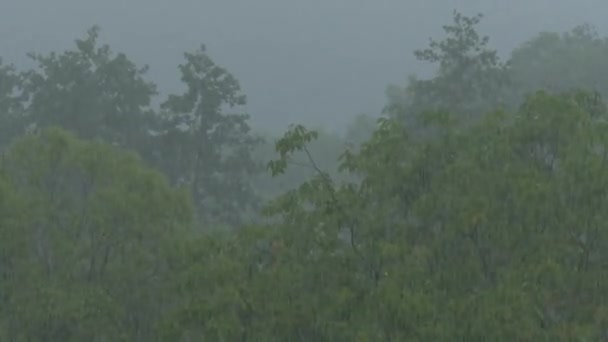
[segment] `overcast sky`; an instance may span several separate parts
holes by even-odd
[[[203,43],[217,63],[228,68],[239,80],[248,98],[247,110],[251,115],[255,127],[276,131],[293,122],[323,125],[332,128],[342,127],[352,116],[361,113],[378,114],[385,103],[384,90],[389,83],[403,83],[409,73],[428,74],[428,69],[413,58],[413,50],[426,47],[429,37],[441,37],[441,26],[450,23],[452,10],[456,8],[468,16],[482,11],[485,15],[481,33],[490,35],[492,45],[505,55],[518,44],[542,30],[563,31],[583,23],[591,23],[602,33],[608,32],[608,0],[360,0],[124,0],[0,0],[0,56],[6,61],[21,66],[26,65],[25,52],[62,51],[73,46],[74,39],[83,37],[86,29],[95,24],[101,27],[101,40],[111,46],[114,51],[124,52],[137,63],[150,65],[149,79],[157,83],[162,92],[179,91],[179,76],[177,69],[184,51],[193,50]]]

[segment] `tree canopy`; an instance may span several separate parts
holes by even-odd
[[[608,339],[608,226],[608,108],[604,100],[608,79],[602,72],[606,40],[585,25],[566,33],[543,33],[518,47],[504,63],[476,28],[483,16],[468,17],[454,11],[453,22],[443,28],[447,36],[414,53],[419,59],[437,64],[436,75],[389,88],[387,108],[379,119],[360,114],[343,134],[295,124],[279,135],[252,131],[242,106],[247,102],[236,77],[210,57],[205,46],[184,54],[184,63],[177,67],[186,90],[170,95],[155,108],[156,86],[144,78],[146,70],[97,41],[99,30],[93,27],[72,51],[32,56],[39,67],[24,71],[0,62],[0,341],[602,341]]]

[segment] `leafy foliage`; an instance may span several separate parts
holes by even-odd
[[[600,90],[588,91],[590,76],[580,64],[599,57],[604,41],[582,28],[565,35],[544,35],[514,52],[510,63],[502,64],[474,29],[482,16],[466,17],[455,12],[453,25],[444,27],[448,37],[415,54],[420,58],[440,65],[435,79],[410,82],[405,93],[395,88],[385,116],[372,123],[369,117],[359,116],[344,137],[294,124],[274,144],[275,158],[266,164],[272,180],[255,177],[269,143],[260,141],[249,129],[246,115],[228,113],[246,102],[235,77],[212,61],[204,48],[185,54],[186,62],[179,67],[187,90],[181,95],[170,95],[155,115],[146,105],[155,87],[143,81],[143,72],[121,54],[113,56],[107,46],[96,48],[96,28],[70,52],[35,57],[41,70],[19,73],[11,66],[0,66],[0,120],[9,124],[0,161],[0,340],[15,341],[411,341],[606,341],[608,322],[606,273],[608,238],[605,209],[608,205],[608,110]],[[572,62],[574,74],[551,74],[560,91],[543,89],[542,77]],[[546,52],[565,57],[551,65],[542,58]],[[28,122],[45,127],[23,134],[22,127]],[[533,68],[539,59],[545,68]],[[265,221],[251,218],[263,213]]]
[[[527,93],[541,89],[554,92],[569,91],[576,89],[583,89],[597,92],[603,96],[608,95],[608,86],[606,82],[608,78],[605,55],[608,51],[608,39],[600,37],[590,25],[580,25],[566,33],[542,32],[513,51],[510,60],[510,73],[517,84],[516,88],[520,96]]]
[[[13,187],[1,186],[11,197],[3,197],[2,210],[10,212],[1,228],[3,249],[2,267],[4,274],[2,285],[5,296],[1,310],[8,340],[60,340],[64,341],[97,340],[138,340],[154,337],[156,321],[164,308],[166,293],[163,288],[170,278],[166,255],[174,235],[190,224],[191,208],[184,192],[172,190],[160,174],[144,167],[136,156],[103,144],[83,142],[62,130],[52,128],[21,139],[11,146],[0,164],[4,177]]]
[[[186,184],[191,189],[197,209],[203,219],[215,222],[219,221],[236,225],[243,217],[239,214],[255,208],[257,198],[251,188],[250,177],[258,171],[258,164],[251,157],[252,150],[260,140],[251,135],[247,121],[248,116],[244,114],[228,114],[223,112],[224,107],[244,106],[246,99],[240,92],[240,86],[237,80],[225,69],[215,64],[203,45],[199,50],[185,54],[186,63],[179,66],[187,91],[181,95],[170,95],[167,101],[161,105],[166,114],[159,127],[160,134],[155,145],[157,149],[157,165],[169,175],[171,180],[177,184]]]
[[[53,52],[48,55],[30,54],[31,58],[39,64],[39,70],[32,70],[26,73],[25,90],[32,100],[27,109],[29,122],[40,128],[57,125],[76,133],[81,137],[98,138],[130,148],[144,146],[147,136],[147,122],[151,114],[149,106],[152,96],[156,93],[155,86],[142,78],[148,67],[138,68],[122,52],[114,56],[108,45],[97,46],[99,29],[94,27],[89,30],[85,39],[76,40],[76,50],[58,54]]]
[[[452,25],[442,26],[447,37],[440,41],[431,39],[428,48],[414,51],[416,58],[421,61],[438,64],[437,74],[434,78],[427,80],[420,80],[415,77],[411,77],[407,86],[403,89],[392,85],[387,91],[390,102],[386,109],[388,113],[406,120],[412,123],[412,116],[424,111],[442,111],[447,110],[460,116],[475,117],[489,111],[508,104],[507,90],[510,83],[510,79],[505,65],[500,61],[496,51],[488,48],[489,38],[478,34],[476,27],[480,22],[483,16],[479,14],[471,17],[465,16],[454,10]]]
[[[283,215],[282,225],[293,243],[306,248],[297,252],[304,264],[320,262],[310,266],[309,277],[335,262],[335,271],[326,270],[320,277],[328,282],[337,269],[349,270],[348,290],[358,292],[356,312],[370,312],[365,318],[330,316],[329,321],[342,319],[351,334],[359,328],[379,339],[449,340],[456,336],[460,339],[537,340],[568,339],[574,326],[595,336],[602,333],[603,325],[584,325],[595,318],[578,311],[586,306],[592,313],[601,310],[601,298],[602,289],[578,288],[583,284],[596,284],[604,272],[587,271],[589,243],[602,241],[599,227],[593,218],[605,197],[600,173],[606,141],[603,120],[587,111],[580,101],[581,93],[553,96],[540,92],[530,98],[516,115],[497,112],[484,117],[484,121],[468,130],[460,132],[450,129],[433,141],[418,142],[408,139],[407,131],[394,119],[381,120],[375,136],[364,145],[358,155],[346,154],[344,168],[365,174],[364,182],[337,187],[314,179],[276,202],[274,211]],[[310,133],[301,129],[288,136],[295,150]],[[325,281],[312,296],[322,293],[329,285]],[[333,330],[319,339],[333,340]],[[332,283],[339,294],[343,281]],[[465,326],[458,324],[460,317],[467,317]],[[588,224],[574,218],[589,217]],[[352,335],[345,333],[340,337],[347,341]],[[601,265],[601,251],[594,259]],[[581,283],[582,274],[591,278]],[[311,323],[310,330],[322,329]],[[314,311],[327,307],[325,302]],[[290,145],[286,140],[281,147]],[[319,337],[307,335],[306,339]]]
[[[26,99],[26,95],[23,91],[23,78],[12,65],[6,65],[2,63],[2,59],[0,59],[0,149],[7,145],[13,137],[19,134],[19,126],[23,127],[23,122],[24,103]]]

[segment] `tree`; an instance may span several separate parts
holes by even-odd
[[[541,89],[553,92],[559,92],[570,91],[574,89],[584,89],[588,91],[595,91],[604,96],[608,96],[608,74],[605,56],[608,51],[608,39],[599,37],[596,31],[590,25],[580,25],[570,31],[562,34],[551,32],[543,32],[515,49],[511,54],[509,62],[509,72],[514,82],[518,97],[522,98],[526,94]]]
[[[447,36],[444,40],[439,41],[431,39],[428,48],[415,51],[415,55],[418,60],[438,64],[437,74],[434,78],[427,80],[420,80],[415,77],[411,77],[408,84],[404,89],[394,86],[388,88],[387,92],[390,102],[385,110],[394,116],[409,117],[409,121],[419,113],[425,111],[450,111],[466,118],[476,117],[489,110],[495,109],[508,103],[506,90],[509,84],[505,66],[499,59],[497,52],[487,47],[489,40],[487,36],[481,37],[476,30],[476,26],[483,19],[481,14],[471,17],[464,16],[458,12],[454,11],[453,16],[453,24],[442,27]]]
[[[61,128],[48,128],[33,131],[10,144],[0,159],[0,340],[91,341],[207,340],[272,341],[438,341],[468,340],[516,341],[605,340],[608,323],[608,287],[604,277],[608,258],[608,172],[608,108],[599,93],[579,89],[565,92],[528,92],[519,107],[500,108],[502,88],[488,101],[478,102],[480,88],[454,86],[450,81],[492,85],[491,74],[515,71],[497,67],[472,28],[480,19],[455,16],[455,24],[446,28],[449,37],[419,54],[440,64],[440,73],[434,80],[411,83],[416,92],[391,94],[408,110],[372,121],[360,116],[348,133],[362,143],[346,147],[341,136],[294,125],[274,143],[276,158],[267,164],[272,176],[298,182],[264,206],[265,223],[245,219],[229,221],[241,229],[194,221],[194,209],[201,210],[205,220],[225,220],[248,206],[248,192],[237,191],[255,173],[250,153],[255,141],[243,115],[226,114],[227,108],[245,103],[236,79],[210,59],[204,48],[186,55],[186,63],[180,67],[187,90],[183,95],[172,95],[162,106],[163,113],[147,123],[155,125],[143,158],[107,143],[81,139]],[[27,99],[20,91],[20,76],[9,67],[1,70],[0,105],[4,112],[20,114]],[[166,171],[171,181],[143,164],[144,157]],[[585,47],[601,43],[598,39],[582,39]],[[466,69],[465,58],[471,58],[479,68]],[[471,103],[453,97],[451,91],[460,91]],[[433,132],[433,139],[419,139],[419,132]],[[415,130],[406,121],[417,113]],[[337,171],[334,158],[342,148]],[[466,113],[473,113],[476,120],[466,120]],[[468,80],[467,69],[477,75]],[[438,104],[423,102],[435,98]]]
[[[367,118],[359,117],[359,120],[355,122],[345,137],[334,132],[329,132],[321,128],[314,130],[318,134],[317,138],[308,145],[309,153],[313,156],[318,167],[328,172],[337,182],[348,181],[348,176],[338,171],[340,163],[339,159],[344,150],[348,148],[356,148],[358,144],[366,138],[366,134],[373,130],[375,123],[370,123]],[[297,151],[290,157],[290,166],[283,174],[273,176],[267,173],[260,173],[254,183],[255,192],[264,200],[271,200],[284,193],[297,187],[316,175],[317,171],[310,165],[307,154],[303,151]],[[265,140],[256,150],[254,156],[256,160],[267,162],[275,158],[275,142],[281,138],[268,135]]]
[[[371,138],[373,133],[376,128],[376,119],[366,114],[360,114],[355,117],[352,122],[348,125],[345,136],[346,143],[352,148],[357,148],[363,143],[367,141]]]
[[[231,108],[244,105],[247,99],[240,93],[240,86],[236,78],[225,69],[215,64],[203,45],[199,50],[185,54],[186,63],[179,66],[187,91],[181,95],[172,95],[161,105],[165,116],[159,129],[156,148],[158,149],[157,164],[170,178],[175,184],[185,184],[191,189],[200,217],[208,221],[217,221],[234,225],[238,224],[243,217],[254,209],[257,202],[250,185],[250,177],[258,171],[258,164],[252,159],[251,152],[260,140],[251,134],[247,114],[231,114],[224,111],[226,107]]]
[[[157,335],[156,326],[172,295],[165,288],[171,278],[168,256],[176,236],[187,233],[191,219],[191,207],[186,193],[169,187],[162,175],[145,167],[136,156],[103,143],[82,141],[61,129],[53,128],[20,138],[7,152],[0,165],[4,182],[0,182],[0,191],[8,192],[11,197],[2,197],[1,211],[17,206],[15,213],[6,216],[1,226],[3,277],[0,281],[4,297],[0,316],[10,340],[22,339],[76,341],[126,340],[139,341],[149,340]]]
[[[24,104],[26,97],[23,91],[23,82],[22,75],[18,74],[13,65],[4,65],[0,58],[0,151],[10,142],[12,138],[21,133],[18,128],[22,125]]]
[[[608,190],[604,168],[607,142],[606,110],[594,105],[594,94],[580,92],[552,95],[540,92],[530,96],[517,113],[491,112],[466,129],[454,129],[449,120],[426,122],[440,127],[435,140],[412,140],[398,119],[383,119],[371,140],[364,144],[358,153],[345,153],[343,167],[364,177],[361,183],[337,185],[320,170],[317,177],[279,198],[269,209],[280,218],[278,225],[291,252],[289,269],[303,273],[300,285],[313,293],[298,311],[324,315],[323,322],[301,320],[300,328],[294,326],[289,334],[298,334],[304,326],[309,338],[321,339],[362,337],[379,339],[466,340],[489,338],[496,340],[549,340],[599,337],[603,334],[605,315],[602,279],[603,248],[608,238],[602,222],[602,211]],[[280,172],[287,166],[292,151],[303,150],[316,134],[297,126],[276,145],[281,158],[269,165],[274,172]],[[343,315],[347,307],[349,312],[364,312],[370,315]],[[315,279],[323,285],[308,284],[305,279]],[[341,323],[351,328],[345,331],[338,330]],[[322,297],[329,292],[333,299]]]
[[[143,80],[147,67],[138,69],[134,63],[129,60],[125,54],[113,54],[108,45],[98,46],[99,27],[94,27],[88,30],[86,39],[76,40],[76,49],[58,54],[54,52],[45,56],[33,53],[28,56],[40,65],[38,70],[31,70],[26,73],[26,91],[32,101],[26,109],[29,123],[41,128],[58,125],[75,133],[82,138],[94,139],[98,138],[130,148],[139,147],[145,144],[148,134],[147,120],[151,116],[150,105],[151,98],[156,92],[154,85]]]

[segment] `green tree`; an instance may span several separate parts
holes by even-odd
[[[532,64],[503,65],[474,30],[481,17],[468,18],[455,13],[453,25],[444,27],[449,37],[416,54],[440,65],[438,76],[429,81],[412,81],[407,92],[394,92],[391,105],[403,106],[373,124],[368,117],[357,118],[346,137],[294,125],[274,143],[275,157],[267,166],[276,183],[269,195],[285,190],[263,209],[269,220],[262,224],[243,217],[232,219],[251,205],[250,183],[256,169],[251,152],[257,141],[250,132],[245,115],[227,114],[227,109],[245,104],[236,79],[210,59],[203,48],[187,55],[180,68],[187,90],[183,95],[172,95],[162,106],[163,115],[142,123],[155,125],[143,155],[168,174],[170,182],[157,172],[145,167],[139,156],[99,141],[84,141],[58,127],[36,131],[12,143],[0,160],[0,340],[249,341],[433,341],[474,340],[574,341],[605,340],[608,327],[608,289],[606,284],[608,179],[608,109],[600,94],[584,90],[561,92],[532,92],[540,76],[534,76],[521,94],[523,105],[501,108],[509,92],[507,79]],[[19,75],[10,67],[0,68],[0,110],[18,115],[26,98],[20,91],[20,76],[39,79],[35,72]],[[604,42],[582,29],[569,36],[541,41],[548,46],[568,40],[573,64],[583,63],[585,50],[595,56]],[[241,226],[236,232],[208,222],[193,229],[195,208],[203,218]],[[58,70],[72,59],[48,56]],[[588,75],[581,73],[571,79],[586,84]],[[555,80],[568,90],[572,84],[556,75]],[[418,139],[419,132],[433,132],[433,139]],[[260,145],[259,154],[268,157],[267,145]],[[32,97],[43,99],[41,87]],[[116,143],[114,137],[93,135]],[[171,188],[170,183],[185,185],[182,189]],[[417,118],[414,130],[410,125],[413,114]],[[72,96],[56,97],[70,103]],[[344,143],[356,137],[353,147]]]
[[[601,223],[607,183],[603,168],[606,148],[606,111],[593,105],[594,94],[578,92],[558,95],[532,94],[517,113],[492,112],[467,129],[455,129],[450,120],[426,120],[426,124],[440,127],[436,139],[423,141],[411,139],[399,120],[383,119],[373,137],[358,152],[344,154],[344,168],[363,176],[363,182],[337,185],[321,170],[317,177],[279,198],[270,208],[270,213],[279,214],[279,227],[292,255],[288,264],[292,272],[303,272],[298,285],[313,293],[307,297],[298,312],[314,312],[323,322],[298,316],[299,326],[292,325],[285,336],[298,336],[302,328],[308,329],[304,339],[333,340],[360,338],[388,340],[569,340],[577,338],[598,338],[605,330],[602,259],[605,231]],[[297,125],[276,146],[281,158],[269,165],[274,172],[283,172],[293,151],[302,150],[317,134]],[[347,307],[349,312],[366,313],[370,315],[343,315]],[[292,312],[286,312],[285,321],[296,320]],[[340,323],[350,328],[341,332]],[[316,285],[307,283],[307,279],[315,279]]]
[[[259,139],[252,135],[247,121],[249,115],[225,113],[225,109],[245,105],[246,98],[241,93],[238,80],[225,69],[215,64],[203,46],[198,50],[185,54],[186,63],[179,66],[183,81],[188,88],[183,95],[171,95],[161,106],[165,116],[159,127],[156,148],[158,152],[157,163],[175,184],[184,184],[191,189],[199,215],[202,219],[235,225],[240,223],[242,218],[253,211],[258,201],[251,187],[251,177],[260,169],[251,154]]]
[[[366,119],[358,118],[362,121],[355,122],[355,126],[348,136],[343,136],[334,132],[329,132],[321,128],[315,130],[319,136],[307,146],[308,152],[313,156],[318,168],[325,170],[338,182],[347,181],[348,177],[338,171],[340,163],[339,159],[344,150],[348,148],[356,148],[357,142],[364,140],[365,130],[374,130],[365,126],[368,122],[362,122]],[[317,174],[315,168],[310,164],[309,157],[305,151],[296,151],[291,157],[289,162],[290,166],[283,174],[273,176],[268,173],[261,173],[255,179],[254,186],[256,193],[265,200],[271,200],[284,193],[297,187]],[[258,146],[254,154],[255,160],[267,162],[275,158],[275,142],[281,138],[267,135],[264,142]]]
[[[23,78],[16,70],[13,65],[4,65],[0,57],[0,151],[10,142],[10,140],[21,132],[18,130],[23,127],[22,120],[23,120],[24,104],[26,97],[23,91]]]
[[[369,115],[365,114],[358,114],[352,121],[348,126],[344,137],[346,141],[350,148],[356,148],[363,143],[369,140],[376,128],[376,119]]]
[[[155,86],[143,78],[148,67],[139,68],[122,53],[114,54],[108,45],[98,46],[99,27],[93,27],[87,33],[86,39],[76,39],[76,49],[58,54],[54,52],[45,56],[32,53],[28,55],[38,64],[38,69],[27,71],[26,76],[26,90],[31,99],[27,108],[28,122],[40,128],[57,125],[69,130],[81,137],[91,139],[98,138],[130,148],[144,146],[148,135],[148,127],[145,123],[151,114],[150,107],[151,97],[156,93]]]
[[[553,92],[570,91],[574,89],[584,89],[588,91],[595,91],[604,96],[608,96],[608,74],[605,56],[608,51],[608,39],[600,37],[596,31],[590,25],[582,25],[562,34],[551,32],[543,32],[521,45],[512,52],[509,61],[509,72],[514,82],[514,88],[519,98],[540,89]]]
[[[20,138],[7,152],[0,165],[0,169],[8,185],[0,187],[3,192],[8,191],[11,197],[2,197],[2,211],[21,205],[14,214],[7,215],[0,229],[2,237],[3,287],[2,324],[11,340],[90,341],[114,340],[149,341],[157,335],[156,326],[170,302],[171,294],[165,290],[171,277],[168,256],[176,236],[186,233],[191,219],[191,208],[187,193],[170,188],[162,175],[145,167],[136,156],[102,143],[81,141],[61,129],[53,128]]]
[[[454,10],[452,25],[447,25],[443,27],[447,37],[439,41],[431,39],[428,48],[414,51],[416,58],[421,61],[438,64],[437,74],[432,78],[424,81],[412,76],[404,89],[397,86],[390,86],[387,90],[389,104],[386,109],[387,112],[412,122],[417,114],[424,111],[441,111],[448,110],[466,118],[476,117],[486,112],[508,104],[508,92],[509,80],[505,64],[500,61],[496,51],[488,48],[489,38],[485,36],[480,36],[476,28],[482,18],[481,14],[471,17],[465,16]]]

